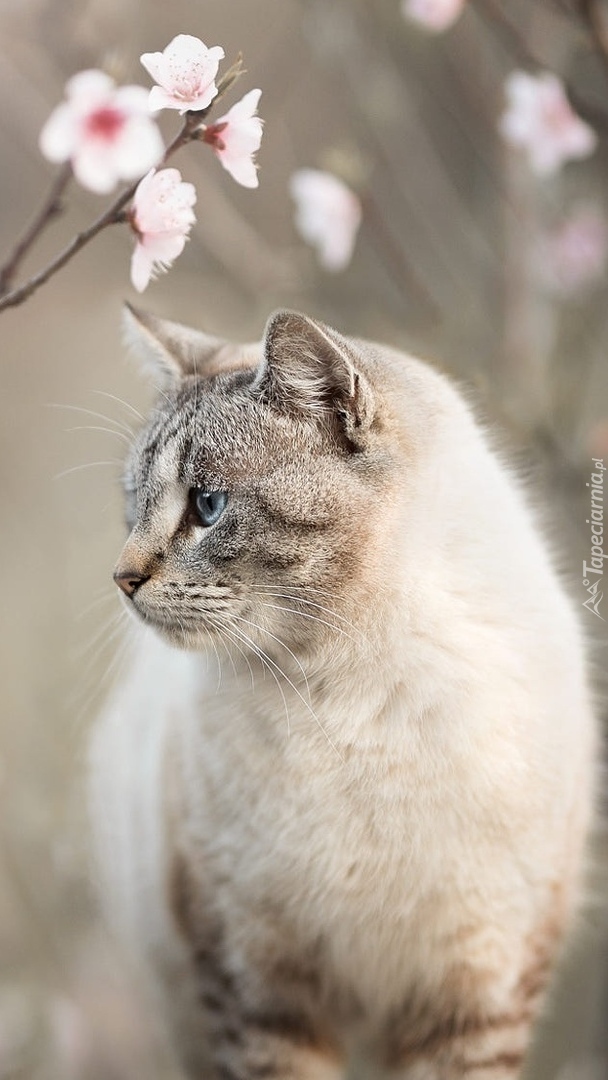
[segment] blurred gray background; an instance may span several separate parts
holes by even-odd
[[[444,36],[427,35],[403,20],[396,0],[133,0],[0,0],[0,250],[6,254],[41,200],[54,174],[37,150],[38,133],[70,75],[87,67],[105,67],[121,81],[149,84],[137,57],[162,48],[181,31],[224,46],[228,62],[243,49],[247,73],[226,104],[259,85],[265,126],[258,192],[240,189],[202,146],[185,149],[174,162],[198,188],[197,226],[174,270],[151,286],[141,303],[156,312],[235,339],[259,337],[268,313],[280,305],[314,313],[345,331],[417,351],[457,377],[491,422],[536,491],[575,600],[582,605],[581,566],[589,547],[585,523],[591,455],[608,457],[607,283],[605,275],[568,294],[547,288],[540,236],[582,202],[608,214],[608,71],[577,12],[579,5],[538,0],[472,0],[460,21]],[[136,299],[129,282],[130,237],[117,226],[100,236],[24,306],[0,314],[0,468],[2,523],[0,543],[0,1078],[43,1080],[177,1080],[178,1074],[141,990],[99,924],[90,895],[82,791],[87,728],[115,673],[119,606],[110,574],[124,535],[118,484],[125,431],[135,417],[115,397],[144,410],[152,392],[123,353],[120,338],[120,303]],[[578,944],[564,968],[530,1073],[539,1080],[597,1080],[608,1075],[608,908],[605,885],[606,843],[600,835],[593,894]],[[599,131],[600,147],[591,160],[570,165],[554,180],[538,183],[496,134],[506,74],[522,66],[547,66],[565,77],[578,110]],[[294,168],[330,168],[363,196],[364,218],[352,265],[339,275],[324,273],[294,230],[288,184]],[[103,209],[105,200],[72,186],[65,214],[51,226],[23,269],[30,273]],[[603,624],[582,608],[602,701],[606,669]],[[177,116],[162,114],[166,137],[177,129]]]

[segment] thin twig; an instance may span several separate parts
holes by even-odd
[[[62,212],[63,206],[61,197],[72,175],[72,170],[69,163],[62,167],[54,179],[47,197],[38,212],[17,242],[13,251],[0,269],[0,297],[7,293],[23,259],[36,240],[50,222]]]
[[[45,267],[19,287],[0,295],[0,312],[23,303],[65,265],[102,230],[111,225],[122,223],[128,219],[124,209],[133,197],[140,181],[140,178],[132,184],[96,219],[86,228],[76,235],[64,249]],[[164,165],[177,150],[190,142],[198,139],[201,126],[210,111],[218,101],[234,84],[243,72],[240,53],[236,62],[225,74],[218,85],[218,92],[211,105],[205,110],[187,113],[183,127],[166,149],[160,164]],[[48,212],[49,198],[24,238],[28,249],[42,229],[34,229],[36,223],[42,221],[42,228],[49,217]],[[13,254],[6,264],[14,274],[21,257]],[[55,187],[59,187],[63,172],[58,175]],[[67,180],[61,184],[61,192]]]
[[[597,54],[604,68],[606,74],[608,75],[608,27],[605,15],[596,0],[579,0],[579,9],[588,29]]]
[[[492,30],[497,31],[502,39],[503,48],[514,56],[518,63],[526,67],[541,68],[545,66],[539,58],[529,47],[528,42],[523,38],[516,27],[506,15],[500,3],[493,0],[475,0],[472,5],[480,18]]]

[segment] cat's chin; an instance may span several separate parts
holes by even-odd
[[[174,647],[187,651],[200,651],[205,649],[208,644],[210,636],[210,632],[203,629],[197,630],[188,630],[177,627],[172,627],[156,624],[154,628],[159,635],[169,644]]]
[[[187,627],[181,624],[173,623],[158,619],[138,611],[138,615],[143,622],[152,629],[169,644],[174,647],[189,651],[199,651],[204,650],[208,647],[210,639],[213,635],[213,631],[199,624],[191,627]]]

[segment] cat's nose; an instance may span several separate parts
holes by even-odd
[[[113,576],[115,582],[129,598],[132,598],[138,588],[149,579],[150,575],[141,575],[136,572],[130,571],[125,572],[117,570]]]

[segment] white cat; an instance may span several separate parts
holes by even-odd
[[[114,576],[143,624],[125,678],[95,732],[91,789],[105,907],[127,940],[138,945],[164,983],[177,1046],[193,1076],[226,1080],[338,1080],[354,1053],[372,1062],[372,1075],[417,1080],[513,1080],[519,1075],[548,981],[580,901],[585,846],[592,817],[598,747],[580,629],[520,491],[452,383],[419,361],[377,345],[345,338],[307,317],[283,312],[271,318],[262,346],[231,346],[172,323],[131,313],[131,335],[163,378],[163,394],[131,452],[125,478],[130,534]]]

